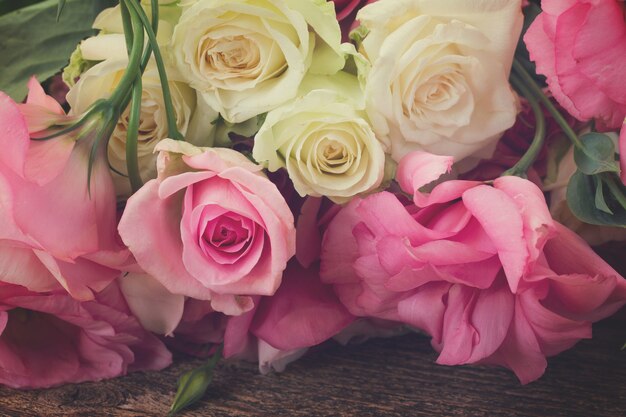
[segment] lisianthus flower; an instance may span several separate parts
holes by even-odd
[[[250,310],[253,306],[251,295],[272,295],[280,284],[283,270],[295,251],[295,233],[293,217],[286,203],[275,186],[261,173],[261,167],[252,163],[241,154],[231,149],[201,148],[180,141],[164,140],[158,146],[158,178],[147,183],[129,199],[119,225],[119,233],[142,269],[163,284],[170,292],[200,299],[210,300],[214,310],[234,315]]]
[[[537,72],[546,76],[549,88],[556,100],[572,115],[582,121],[597,119],[598,126],[608,129],[618,129],[626,116],[626,86],[622,81],[626,63],[626,26],[624,2],[619,0],[544,0],[541,4],[543,12],[536,18],[524,37],[531,59],[536,62]]]
[[[139,323],[131,314],[116,284],[112,284],[97,295],[95,299],[87,302],[78,302],[65,293],[33,293],[20,286],[0,282],[0,384],[15,388],[45,388],[61,384],[94,381],[121,376],[128,372],[144,370],[160,370],[171,364],[171,355],[162,343],[153,335],[142,328]]]
[[[114,189],[103,152],[99,151],[92,167],[91,181],[88,185],[89,155],[102,123],[107,123],[99,119],[89,120],[79,134],[74,133],[43,141],[30,140],[50,134],[50,126],[67,124],[73,121],[51,97],[45,95],[40,85],[33,78],[29,84],[30,90],[26,103],[18,105],[7,96],[0,92],[0,140],[4,150],[0,156],[0,185],[2,200],[0,207],[0,281],[21,285],[33,291],[47,291],[63,288],[76,298],[82,300],[90,299],[117,277],[129,254],[119,239],[116,229],[117,221]]]
[[[432,336],[432,344],[440,353],[437,363],[449,365],[479,363],[495,363],[511,368],[524,384],[542,376],[546,366],[546,358],[571,347],[580,339],[591,337],[591,323],[614,313],[626,302],[626,280],[607,264],[576,234],[552,220],[541,190],[530,181],[516,177],[500,177],[490,185],[473,181],[446,181],[435,186],[428,195],[419,190],[448,171],[452,163],[450,158],[417,152],[407,155],[398,168],[398,180],[403,190],[413,195],[413,204],[406,206],[393,194],[385,192],[354,200],[336,216],[328,227],[323,242],[321,276],[323,282],[333,284],[337,294],[352,314],[398,321],[425,331]]]

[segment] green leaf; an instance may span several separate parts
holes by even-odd
[[[607,194],[603,191],[598,191],[598,187],[603,187],[605,183],[605,178],[586,175],[579,170],[571,177],[567,191],[567,202],[573,214],[580,220],[588,224],[626,227],[626,210],[617,200],[612,192]],[[604,205],[600,203],[600,206],[605,206],[603,210],[598,207],[598,198],[602,198]]]
[[[596,189],[595,198],[595,204],[596,208],[608,214],[613,215],[613,211],[609,208],[606,202],[604,195],[604,184],[602,180],[595,176],[591,178],[593,178]]]
[[[58,3],[56,21],[58,22],[60,18],[62,12],[65,6],[66,2],[66,0],[58,0]]]
[[[3,15],[18,9],[22,8],[38,3],[42,2],[44,0],[0,0],[0,15]]]
[[[21,101],[26,93],[26,83],[33,74],[41,81],[45,80],[58,72],[66,65],[72,52],[80,40],[92,34],[91,24],[100,10],[112,4],[110,0],[104,1],[67,0],[65,9],[57,24],[56,17],[59,5],[59,0],[46,0],[36,4],[12,10],[7,14],[0,16],[0,67],[0,90],[4,91],[16,101]]]
[[[222,354],[223,345],[220,345],[214,355],[209,359],[207,363],[182,375],[179,379],[177,392],[169,414],[172,416],[201,399],[204,395],[213,378],[213,371]]]
[[[619,172],[620,168],[615,158],[615,145],[611,138],[606,135],[594,132],[581,136],[582,147],[576,146],[574,150],[574,158],[577,166],[580,171],[587,175],[593,175],[605,172]]]

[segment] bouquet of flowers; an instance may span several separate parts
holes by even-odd
[[[510,368],[524,384],[543,375],[548,358],[591,336],[591,324],[614,313],[626,303],[626,280],[588,246],[626,238],[626,86],[620,76],[626,71],[626,5],[619,0],[334,0],[122,0],[116,1],[46,0],[0,3],[0,42],[4,54],[0,85],[0,189],[0,384],[18,389],[116,377],[135,370],[159,370],[171,364],[173,349],[208,358],[205,365],[182,376],[172,410],[178,411],[203,395],[219,358],[257,361],[261,372],[280,371],[311,347],[332,339],[342,343],[415,331],[430,335],[440,365],[493,364]]]

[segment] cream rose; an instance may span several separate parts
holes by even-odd
[[[299,195],[326,196],[339,204],[353,196],[372,191],[381,185],[385,170],[385,154],[370,126],[365,112],[360,88],[356,77],[343,72],[330,77],[308,77],[304,84],[310,91],[299,98],[268,113],[264,123],[255,138],[253,157],[267,166],[271,172],[285,167]]]
[[[306,73],[332,74],[341,69],[345,61],[340,49],[340,29],[335,16],[333,3],[321,0],[199,0],[194,2],[186,2],[182,16],[174,31],[172,42],[172,53],[180,71],[193,88],[197,90],[211,107],[217,110],[227,122],[238,123],[271,110],[295,97],[301,82]]]
[[[359,48],[371,63],[371,69],[367,75],[366,90],[367,109],[375,131],[396,161],[410,151],[423,150],[436,154],[453,156],[457,162],[471,155],[484,156],[492,151],[493,145],[503,131],[513,125],[517,111],[516,98],[509,85],[508,78],[515,48],[520,34],[523,19],[520,0],[380,0],[361,9],[357,17],[367,34]]]
[[[126,55],[123,35],[112,33],[93,37],[83,41],[80,47],[83,57],[88,60],[101,61],[80,76],[80,81],[70,89],[67,98],[73,113],[78,114],[84,111],[98,99],[108,97],[114,90],[126,67],[128,60]],[[156,67],[151,61],[142,78],[142,99],[138,143],[138,159],[141,177],[145,181],[156,177],[156,156],[153,149],[157,143],[168,136],[167,120],[161,85]],[[169,83],[178,130],[191,142],[206,146],[211,144],[211,123],[218,114],[204,105],[196,111],[196,94],[187,84],[170,75]],[[109,163],[114,170],[113,177],[118,197],[127,197],[131,191],[128,179],[122,175],[127,175],[126,160],[126,137],[128,122],[129,108],[121,116],[109,142],[108,149]]]

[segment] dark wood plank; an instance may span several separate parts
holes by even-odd
[[[254,364],[228,363],[219,366],[210,392],[202,402],[182,415],[189,416],[385,416],[440,416],[507,417],[526,416],[575,417],[621,417],[626,415],[626,353],[619,350],[626,340],[626,309],[618,315],[594,326],[594,340],[581,341],[575,348],[549,360],[549,367],[542,380],[522,387],[511,372],[500,368],[484,367],[444,367],[433,364],[436,355],[432,350],[426,337],[414,334],[386,340],[372,340],[364,344],[350,347],[330,346],[319,348],[291,366],[283,374],[259,375]],[[182,358],[175,365],[160,373],[139,373],[113,380],[23,392],[0,388],[0,415],[5,416],[152,416],[165,415],[174,392],[178,375],[198,364],[196,360]]]

